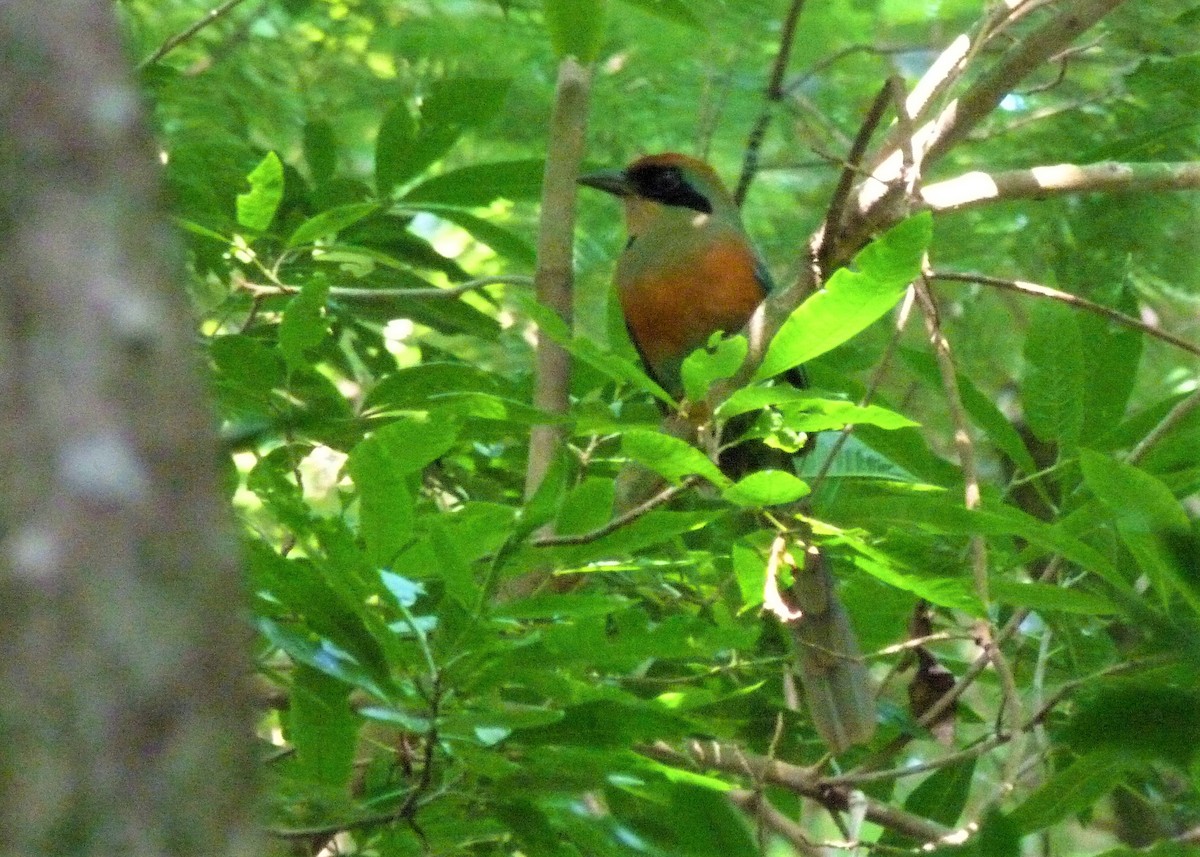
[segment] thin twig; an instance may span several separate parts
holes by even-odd
[[[751,814],[773,832],[786,840],[796,852],[807,857],[822,857],[823,851],[814,844],[802,827],[775,807],[760,790],[733,789],[728,794],[728,799],[742,810]],[[760,852],[767,853],[762,847],[760,842]]]
[[[1153,447],[1193,411],[1200,407],[1200,389],[1196,389],[1188,396],[1177,403],[1168,413],[1137,445],[1128,456],[1127,463],[1137,465]]]
[[[137,66],[137,70],[141,71],[157,63],[167,54],[183,43],[189,40],[201,31],[215,22],[241,4],[245,0],[227,0],[223,4],[210,10],[202,17],[188,27],[164,41],[158,49]]]
[[[1070,293],[1032,282],[1006,279],[980,274],[939,271],[933,271],[928,274],[929,279],[950,282],[975,283],[1033,296],[1051,299],[1101,316],[1120,325],[1131,328],[1168,343],[1200,358],[1200,346],[1111,308]]]
[[[765,93],[764,107],[751,131],[747,141],[742,169],[734,195],[735,203],[740,207],[757,170],[759,152],[774,113],[775,107],[784,95],[783,82],[795,37],[796,25],[806,0],[792,0],[782,26],[779,47]]]
[[[329,296],[350,299],[375,300],[414,299],[451,299],[491,285],[507,285],[529,287],[533,285],[532,277],[517,275],[505,275],[476,278],[449,288],[394,288],[330,287]],[[296,294],[302,291],[300,287],[287,284],[269,285],[240,280],[234,286],[257,296],[266,296]]]
[[[815,255],[819,279],[823,280],[829,276],[828,263],[832,249],[836,244],[846,204],[855,178],[861,168],[863,157],[891,99],[893,80],[889,79],[879,91],[861,125],[853,142],[837,185],[830,201],[823,224],[819,232],[820,242]]]
[[[581,545],[593,542],[631,523],[654,509],[665,504],[681,493],[694,485],[698,480],[694,477],[689,477],[678,484],[667,488],[636,506],[615,517],[602,526],[582,534],[543,536],[531,540],[530,544],[535,547],[556,547]]]
[[[849,802],[849,790],[842,788],[825,788],[813,770],[746,752],[733,744],[689,742],[686,754],[662,742],[636,748],[639,753],[672,764],[689,764],[744,776],[788,789],[799,795],[813,799],[834,810],[845,810]],[[951,829],[914,814],[866,796],[866,818],[879,825],[899,832],[923,842],[937,842],[954,833]]]

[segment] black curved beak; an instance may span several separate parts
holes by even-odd
[[[602,170],[579,176],[577,180],[579,184],[598,189],[619,197],[634,195],[634,189],[624,171],[620,170]]]

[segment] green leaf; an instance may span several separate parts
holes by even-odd
[[[792,474],[781,470],[762,470],[750,474],[723,491],[723,497],[734,504],[749,507],[761,507],[791,503],[808,494],[810,490],[807,484]]]
[[[1150,474],[1136,467],[1083,448],[1080,452],[1080,463],[1086,485],[1108,509],[1115,521],[1118,534],[1141,568],[1151,579],[1164,597],[1173,589],[1188,599],[1194,610],[1200,611],[1200,582],[1189,562],[1181,561],[1180,549],[1193,543],[1188,514],[1167,486]]]
[[[695,402],[703,399],[714,381],[730,377],[735,374],[744,361],[748,351],[748,341],[741,335],[724,338],[715,333],[706,348],[696,349],[683,360],[681,372],[685,393],[688,399]]]
[[[1084,421],[1082,437],[1089,441],[1106,436],[1124,417],[1126,407],[1134,388],[1144,341],[1141,333],[1092,314],[1080,313],[1076,319],[1086,346],[1084,401],[1083,405]],[[1123,289],[1115,308],[1135,317],[1140,313],[1137,302],[1130,290]]]
[[[685,783],[658,783],[656,778],[644,784],[635,782],[621,782],[622,788],[610,787],[606,793],[614,816],[630,828],[640,837],[657,846],[661,853],[689,857],[756,857],[760,853],[751,836],[744,819],[723,794],[712,789]]]
[[[461,228],[477,241],[489,247],[498,254],[522,266],[532,267],[536,261],[536,251],[532,244],[516,232],[498,225],[495,221],[476,216],[459,208],[429,203],[423,203],[419,209],[433,214],[440,218]]]
[[[413,535],[413,491],[408,478],[449,450],[455,441],[460,427],[457,423],[444,419],[421,421],[413,419],[398,421],[382,428],[356,446],[350,453],[348,468],[360,496],[360,530],[371,562],[378,567],[388,566]]]
[[[639,429],[633,429],[622,435],[622,450],[623,454],[675,484],[692,475],[698,475],[721,487],[727,487],[732,483],[702,451],[684,441],[662,432]]]
[[[291,248],[315,242],[319,239],[334,235],[346,228],[380,210],[376,203],[352,203],[326,210],[306,220],[295,229],[287,241],[287,247]]]
[[[543,160],[517,160],[479,164],[448,171],[419,183],[400,198],[405,203],[436,203],[460,206],[485,206],[499,199],[518,201],[536,201],[540,196],[544,167]]]
[[[440,158],[450,149],[465,130],[479,127],[491,121],[501,110],[510,84],[510,80],[472,77],[446,79],[434,82],[421,107],[419,127],[406,103],[400,102],[385,116],[376,142],[375,157],[377,191],[382,196],[388,196],[399,186],[412,180]]]
[[[1089,809],[1116,786],[1125,776],[1128,764],[1120,755],[1106,749],[1083,755],[1068,767],[1058,771],[1031,794],[1008,816],[1009,821],[1024,835],[1045,829],[1069,816]]]
[[[931,239],[932,221],[928,213],[921,213],[899,224],[862,250],[854,260],[856,271],[845,268],[836,271],[824,288],[804,301],[783,324],[772,340],[753,379],[760,380],[777,375],[829,351],[848,340],[887,313],[899,300],[909,284],[920,272],[921,261]]]
[[[1104,750],[1119,754],[1124,758],[1161,762],[1184,772],[1200,755],[1200,693],[1193,687],[1183,688],[1145,679],[1110,680],[1082,695],[1064,735],[1068,743],[1081,752]]]
[[[593,62],[598,55],[605,36],[608,0],[544,0],[543,6],[546,26],[556,54],[560,59],[573,55],[580,63],[587,64]]]
[[[766,577],[766,561],[759,551],[741,542],[733,544],[731,554],[732,564],[744,607],[752,608],[762,604]]]
[[[1028,475],[1037,472],[1038,468],[1019,433],[1008,418],[996,405],[992,397],[983,394],[970,378],[960,372],[956,374],[956,381],[964,408],[974,424],[984,431],[1000,451],[1004,453],[1024,473]],[[907,363],[928,383],[941,390],[940,371],[933,355],[904,348],[901,353]]]
[[[611,517],[615,495],[615,482],[612,478],[588,477],[572,488],[564,500],[556,521],[555,532],[560,535],[575,535],[589,532],[607,523]]]
[[[415,156],[414,149],[416,145],[417,125],[407,104],[400,101],[385,114],[376,138],[375,155],[375,167],[376,189],[380,196],[386,197],[398,185],[413,177],[423,166]]]
[[[682,0],[623,0],[626,4],[642,9],[648,13],[673,23],[681,24],[699,30],[705,29],[703,18],[694,11],[692,7]]]
[[[950,827],[956,823],[966,804],[969,795],[976,763],[976,759],[968,759],[936,771],[920,783],[905,800],[904,808],[921,817]]]
[[[1058,442],[1071,448],[1078,444],[1083,421],[1083,389],[1085,369],[1082,337],[1074,315],[1070,309],[1050,301],[1035,302],[1024,351],[1025,370],[1021,386],[1021,396],[1027,421],[1035,436],[1046,442]]]
[[[1100,594],[1038,583],[993,579],[988,586],[992,598],[1000,603],[1016,606],[1027,607],[1040,611],[1058,611],[1093,616],[1111,615],[1119,611],[1111,601]]]
[[[580,337],[572,337],[565,323],[554,311],[541,305],[531,295],[517,294],[513,299],[523,312],[536,322],[540,331],[568,351],[571,355],[584,362],[605,376],[615,381],[629,383],[674,408],[678,405],[671,396],[632,361],[611,352],[602,351],[593,341]]]
[[[246,177],[251,187],[248,192],[238,194],[236,201],[237,220],[239,224],[249,229],[261,232],[269,227],[283,198],[284,188],[284,173],[282,163],[272,150],[263,159]]]
[[[318,670],[301,663],[296,665],[289,708],[290,738],[295,748],[296,766],[300,775],[309,781],[340,790],[346,788],[352,771],[359,721],[349,704],[351,686]]]
[[[323,120],[317,120],[306,123],[303,130],[303,149],[305,158],[315,183],[323,184],[331,178],[336,170],[337,158],[337,142],[331,122]]]
[[[305,284],[299,293],[289,301],[283,312],[278,331],[279,348],[289,366],[296,367],[306,365],[305,351],[322,343],[328,334],[329,321],[324,312],[329,288],[327,281],[320,277],[314,277]]]

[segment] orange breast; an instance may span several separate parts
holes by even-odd
[[[697,253],[679,260],[675,265],[643,274],[620,288],[621,305],[632,337],[653,371],[668,388],[677,386],[679,362],[718,330],[731,334],[740,330],[766,294],[755,273],[756,261],[752,251],[742,242],[728,240],[713,243]]]

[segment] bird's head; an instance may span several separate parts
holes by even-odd
[[[631,235],[639,235],[651,221],[668,213],[703,219],[711,217],[737,220],[737,206],[713,169],[703,161],[680,153],[662,153],[640,157],[623,170],[603,170],[583,175],[578,180],[580,184],[606,191],[622,199],[625,205],[627,225]]]

